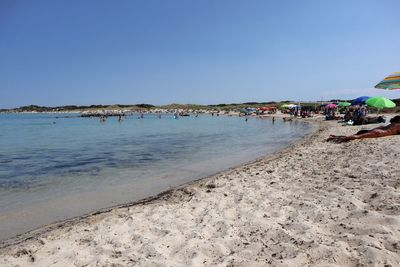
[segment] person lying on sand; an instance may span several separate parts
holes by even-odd
[[[374,138],[400,134],[400,116],[396,116],[390,120],[390,124],[386,126],[383,126],[379,127],[369,130],[362,130],[353,135],[347,136],[340,136],[330,135],[330,137],[326,140],[339,143],[343,142],[347,142],[351,140],[367,138]]]

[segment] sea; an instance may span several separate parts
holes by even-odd
[[[261,118],[250,117],[247,121],[242,117],[222,115],[218,116],[204,115],[174,118],[172,114],[144,114],[143,119],[137,114],[125,117],[120,121],[115,117],[110,117],[104,122],[100,122],[99,118],[82,118],[77,114],[41,114],[0,114],[0,240],[7,239],[50,223],[78,216],[108,207],[140,200],[185,183],[205,177],[273,153],[286,147],[291,143],[303,137],[312,130],[309,124],[297,121],[285,122],[281,119]]]

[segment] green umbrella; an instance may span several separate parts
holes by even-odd
[[[281,105],[281,108],[289,108],[289,105],[288,104],[285,104]]]
[[[396,107],[396,104],[392,101],[391,100],[384,97],[373,97],[366,100],[366,104],[369,106],[380,109],[387,108],[392,108]]]
[[[347,102],[339,102],[338,105],[340,107],[346,107],[351,105],[351,103]]]

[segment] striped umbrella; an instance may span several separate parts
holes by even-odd
[[[375,88],[385,89],[390,90],[396,89],[400,89],[400,72],[396,72],[391,75],[387,77],[382,81],[375,86]]]

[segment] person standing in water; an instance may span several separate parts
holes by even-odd
[[[105,115],[101,115],[100,118],[100,123],[105,123],[106,121],[106,116]]]

